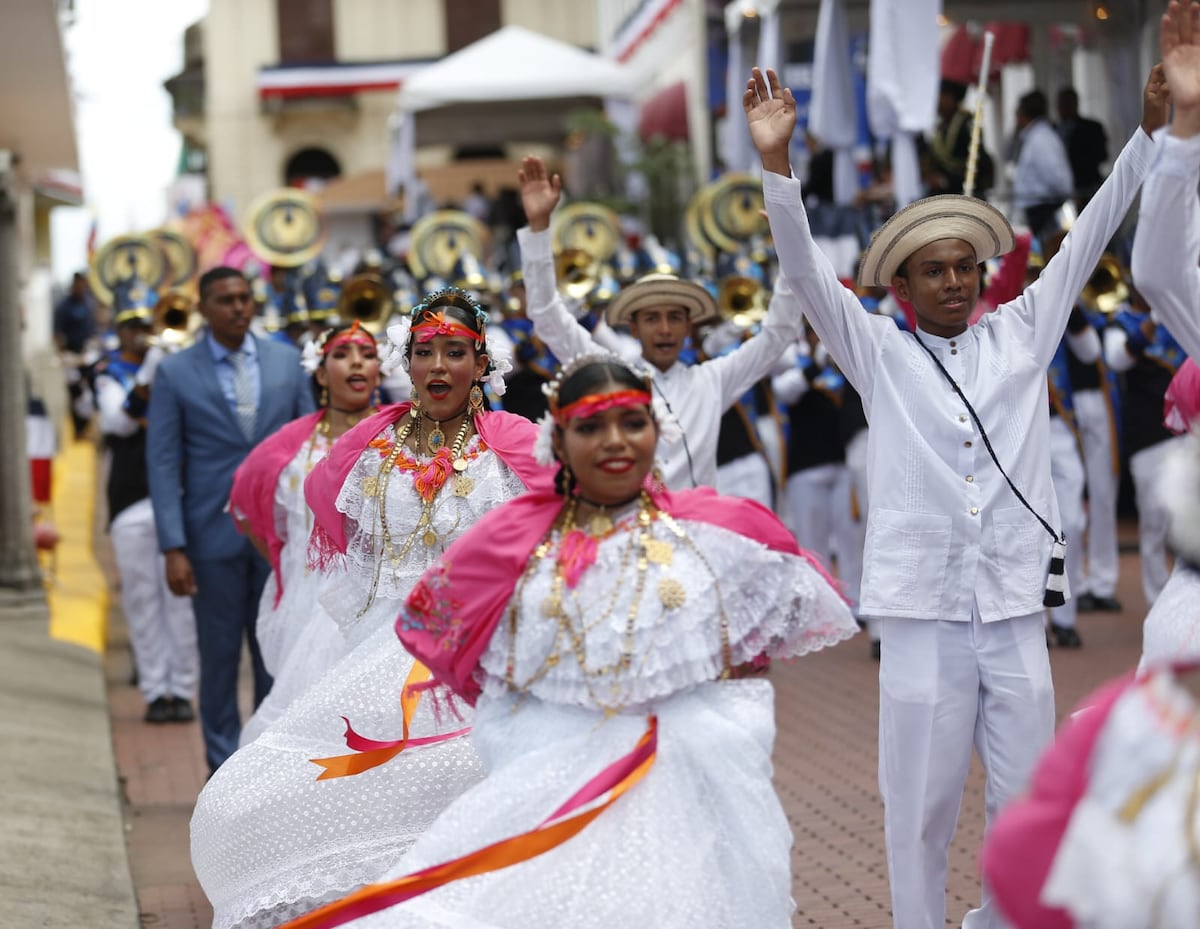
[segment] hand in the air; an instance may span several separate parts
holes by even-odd
[[[1184,3],[1179,0],[1171,0],[1160,24],[1160,48],[1163,66],[1171,98],[1177,109],[1190,109],[1200,107],[1200,4],[1193,2]]]
[[[787,166],[788,148],[795,129],[796,117],[795,102],[790,90],[782,87],[777,74],[773,69],[767,69],[765,77],[760,69],[754,68],[743,97],[743,104],[752,141],[763,159],[764,168],[784,174],[791,174]],[[778,170],[776,166],[781,160],[785,170]]]
[[[1147,134],[1151,134],[1166,124],[1169,116],[1171,99],[1163,64],[1159,63],[1152,67],[1144,90],[1142,127]]]
[[[523,160],[519,175],[520,187],[523,207],[531,230],[535,232],[542,232],[549,227],[549,219],[561,196],[561,180],[558,174],[548,175],[543,159],[533,156],[527,156]]]

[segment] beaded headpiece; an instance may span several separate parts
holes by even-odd
[[[539,434],[534,447],[535,460],[546,467],[554,463],[553,435],[555,428],[565,425],[568,420],[580,416],[589,416],[615,406],[634,405],[648,405],[659,428],[659,438],[668,443],[677,441],[682,434],[677,421],[653,386],[652,375],[643,365],[631,362],[611,352],[598,351],[581,354],[564,363],[559,369],[554,378],[543,385],[542,390],[548,401],[548,411],[538,422]],[[585,397],[564,407],[559,404],[560,386],[581,369],[594,364],[605,364],[617,366],[628,370],[644,383],[644,391],[625,389]]]
[[[447,287],[430,294],[387,330],[389,344],[384,351],[381,369],[385,377],[400,367],[407,371],[409,367],[408,348],[415,332],[429,328],[426,341],[438,334],[458,335],[472,339],[477,350],[487,354],[488,366],[484,379],[496,396],[502,396],[507,388],[505,377],[512,369],[512,361],[508,353],[497,346],[491,348],[486,340],[487,311],[465,291],[455,287]],[[479,327],[477,332],[441,314],[423,324],[420,318],[443,306],[453,306],[472,313]]]

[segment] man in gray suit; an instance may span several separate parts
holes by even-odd
[[[219,267],[206,272],[199,281],[199,307],[207,325],[190,347],[163,360],[155,374],[148,415],[147,464],[159,545],[165,556],[167,583],[174,594],[193,596],[200,658],[200,715],[209,767],[213,771],[236,749],[240,730],[237,697],[238,669],[243,636],[247,639],[253,664],[256,705],[266,694],[272,682],[263,665],[255,633],[256,609],[270,566],[238,531],[226,509],[234,471],[254,446],[290,420],[315,409],[311,385],[302,370],[297,349],[279,342],[255,338],[248,330],[255,308],[247,279],[235,268]]]

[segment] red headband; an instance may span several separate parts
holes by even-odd
[[[326,342],[322,349],[322,354],[327,355],[338,345],[356,343],[368,347],[377,348],[374,337],[360,329],[360,321],[355,319],[350,329],[337,333]]]
[[[427,313],[423,320],[412,328],[417,342],[422,343],[430,341],[438,335],[463,337],[475,344],[482,342],[483,336],[466,326],[451,318],[447,318],[442,311]]]
[[[586,418],[612,408],[636,406],[640,405],[648,407],[652,406],[652,396],[644,390],[628,389],[604,394],[589,394],[554,412],[555,421],[561,426],[565,426],[568,421],[575,418]]]

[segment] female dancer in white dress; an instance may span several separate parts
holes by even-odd
[[[264,663],[274,679],[271,690],[242,730],[239,745],[251,743],[301,693],[346,652],[345,641],[337,625],[319,605],[319,591],[335,574],[309,570],[306,551],[314,520],[304,497],[303,483],[313,468],[325,457],[336,439],[375,411],[374,404],[381,373],[375,337],[355,323],[331,328],[306,346],[302,363],[319,388],[319,411],[287,425],[255,448],[235,473],[230,505],[239,525],[274,567],[261,599],[256,630]]]
[[[200,796],[192,820],[192,858],[195,871],[214,908],[216,929],[270,927],[378,878],[451,801],[481,777],[481,766],[464,734],[468,723],[433,699],[401,701],[402,690],[421,676],[390,626],[413,581],[484,513],[528,488],[548,484],[553,475],[532,457],[537,427],[520,416],[485,410],[480,384],[489,370],[500,376],[484,345],[485,313],[462,291],[448,290],[431,296],[388,334],[408,360],[414,402],[393,405],[346,433],[306,480],[306,495],[316,523],[309,553],[319,565],[343,564],[345,585],[332,583],[322,599],[354,648],[293,703],[257,740],[238,751],[216,772]],[[397,740],[382,749],[368,739]]]
[[[415,587],[396,625],[399,636],[442,683],[476,704],[472,739],[488,771],[486,779],[452,804],[395,869],[402,875],[451,861],[486,859],[510,866],[454,881],[361,920],[364,926],[494,929],[653,927],[788,929],[793,908],[789,863],[790,830],[770,779],[775,706],[771,684],[763,679],[730,680],[731,669],[765,652],[774,657],[798,656],[848,638],[857,627],[847,606],[774,515],[751,500],[718,496],[709,488],[671,493],[650,477],[659,430],[648,383],[614,356],[577,360],[553,384],[541,448],[561,461],[556,492],[527,493],[484,518]],[[572,807],[634,749],[640,759],[657,742],[646,772],[576,836],[532,855],[548,834],[538,829],[564,805]],[[387,883],[315,912],[295,926],[327,926],[380,909]]]

